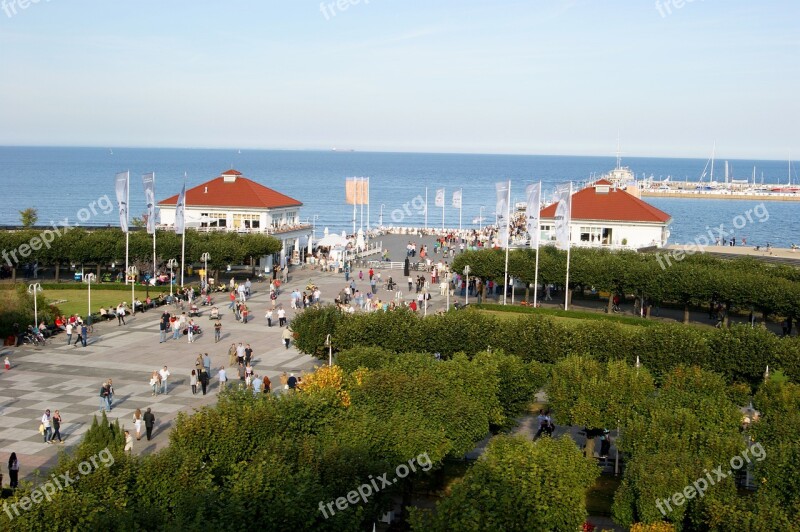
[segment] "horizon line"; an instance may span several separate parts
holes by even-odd
[[[81,149],[90,149],[107,150],[120,149],[143,150],[147,149],[158,150],[198,150],[221,151],[261,151],[294,152],[351,153],[389,154],[452,155],[502,156],[523,157],[588,157],[601,158],[608,157],[616,160],[617,153],[610,153],[606,155],[592,154],[557,153],[533,153],[497,152],[447,151],[389,150],[373,149],[337,148],[245,148],[194,146],[121,146],[73,145],[50,145],[0,144],[0,148]],[[712,157],[666,156],[644,155],[621,155],[621,159],[665,159],[710,160]],[[715,157],[716,160],[741,161],[791,162],[791,159],[755,158],[735,158]]]

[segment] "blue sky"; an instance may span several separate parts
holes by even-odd
[[[792,153],[800,160],[800,105],[796,95],[800,80],[800,1],[658,0],[612,0],[608,1],[342,0],[340,4],[307,0],[210,2],[203,0],[136,1],[40,0],[24,7],[24,0],[0,1],[0,145],[54,145],[330,149],[401,151],[607,155],[614,152],[619,131],[625,156],[709,156],[715,140],[719,157],[787,159]]]

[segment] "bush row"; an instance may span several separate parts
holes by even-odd
[[[800,378],[800,341],[796,338],[781,338],[760,327],[753,328],[743,325],[717,329],[702,329],[676,324],[660,324],[649,327],[632,327],[609,322],[587,321],[578,324],[558,321],[546,316],[526,315],[513,319],[501,319],[472,310],[459,311],[423,318],[404,310],[351,315],[341,315],[333,308],[307,309],[293,320],[292,327],[298,335],[297,344],[301,351],[324,358],[328,350],[323,347],[327,334],[331,334],[334,351],[374,345],[396,353],[415,352],[441,353],[445,358],[461,351],[471,356],[482,351],[499,349],[528,361],[554,363],[571,354],[590,356],[601,361],[624,359],[632,365],[638,358],[658,380],[678,365],[696,366],[720,373],[730,382],[745,382],[753,385],[761,379],[767,367],[781,369],[792,379]]]

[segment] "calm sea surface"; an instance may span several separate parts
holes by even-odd
[[[541,179],[548,194],[557,183],[570,180],[581,182],[615,167],[614,157],[534,156],[243,150],[172,149],[96,148],[0,147],[0,224],[19,224],[19,209],[37,207],[41,224],[68,218],[75,224],[79,210],[106,195],[114,201],[114,173],[131,170],[131,216],[140,216],[145,207],[140,175],[155,171],[157,200],[179,193],[184,173],[188,174],[188,187],[196,186],[233,167],[252,179],[304,202],[301,218],[313,221],[315,214],[318,237],[325,226],[336,232],[352,231],[353,208],[344,203],[344,178],[351,176],[371,177],[371,205],[368,219],[376,226],[383,205],[383,225],[424,226],[424,187],[428,187],[428,226],[442,226],[442,209],[434,207],[435,188],[446,188],[445,225],[458,228],[460,211],[451,207],[453,190],[463,188],[463,227],[471,227],[481,211],[488,222],[494,222],[494,181],[511,179],[513,201],[524,201],[524,186]],[[758,206],[761,201],[644,198],[673,217],[670,243],[687,243],[723,224],[727,232],[743,222],[739,216]],[[735,231],[738,238],[746,237],[748,242],[786,247],[800,241],[800,202],[766,202],[744,227]],[[707,161],[694,159],[627,158],[622,161],[638,176],[698,180]],[[784,161],[736,161],[731,161],[735,178],[749,178],[755,165],[759,182],[763,171],[765,183],[788,183],[789,165]],[[108,215],[100,212],[82,225],[117,225],[116,209]]]

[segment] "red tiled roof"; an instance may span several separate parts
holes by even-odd
[[[303,206],[301,202],[246,178],[238,171],[232,169],[225,172],[217,178],[187,190],[186,195],[186,205],[190,207],[197,206],[243,208],[267,208],[296,207]],[[168,206],[177,204],[178,194],[161,201],[158,205]],[[224,176],[236,176],[235,181],[226,182]]]
[[[666,223],[671,220],[671,216],[621,189],[615,189],[607,180],[599,180],[593,185],[574,193],[572,197],[572,220],[598,220],[655,223]],[[540,219],[554,219],[557,204],[552,204],[540,211]],[[610,186],[607,193],[598,193],[594,188],[598,185]]]

